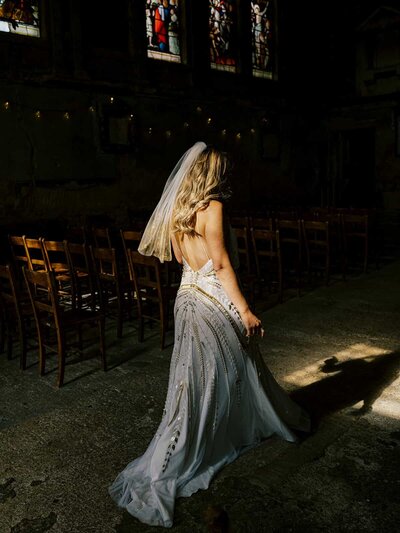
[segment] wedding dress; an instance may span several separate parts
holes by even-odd
[[[171,362],[168,391],[162,420],[145,453],[126,466],[108,490],[117,504],[146,524],[172,527],[175,498],[189,496],[200,489],[206,489],[217,472],[245,451],[273,434],[293,442],[297,440],[295,430],[308,431],[309,421],[307,414],[289,398],[274,379],[261,358],[256,339],[247,337],[245,328],[236,307],[231,303],[215,273],[211,258],[196,272],[184,259],[182,279],[175,303],[175,342]]]

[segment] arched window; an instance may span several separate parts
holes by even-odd
[[[209,36],[210,58],[211,68],[226,71],[236,72],[237,68],[237,4],[236,0],[209,0]]]
[[[181,21],[180,0],[146,0],[146,26],[147,48],[147,56],[151,58],[173,62],[181,62],[181,44],[180,40],[181,32]]]
[[[274,4],[273,0],[263,1],[251,2],[251,17],[252,39],[252,70],[254,76],[273,79],[275,70],[275,36]]]
[[[40,37],[39,14],[39,0],[0,0],[0,31],[34,37]]]

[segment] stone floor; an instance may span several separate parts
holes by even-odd
[[[260,344],[266,362],[278,380],[314,416],[316,432],[296,445],[272,438],[224,469],[215,479],[209,489],[177,502],[174,532],[207,532],[203,514],[210,505],[223,506],[229,516],[231,532],[399,532],[400,502],[400,262],[395,261],[376,271],[310,291],[300,298],[294,297],[261,313],[267,334]],[[149,532],[156,529],[144,525],[116,507],[108,496],[107,487],[126,463],[143,452],[157,425],[163,408],[171,349],[159,350],[156,330],[148,330],[146,342],[138,344],[133,326],[127,329],[121,341],[115,341],[114,326],[110,323],[108,335],[109,372],[102,373],[93,347],[82,362],[72,353],[66,371],[66,384],[60,391],[55,388],[54,361],[50,361],[48,374],[42,378],[38,377],[35,355],[31,355],[29,368],[23,373],[19,371],[17,360],[7,361],[3,353],[0,357],[0,533],[27,533],[106,533]]]

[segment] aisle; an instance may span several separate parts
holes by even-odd
[[[268,310],[262,317],[267,333],[261,345],[267,364],[280,382],[313,413],[317,426],[316,433],[296,446],[272,438],[227,468],[215,479],[209,490],[177,502],[175,531],[182,533],[206,531],[202,515],[209,505],[225,505],[234,532],[301,531],[395,531],[399,514],[400,484],[395,466],[400,460],[400,390],[399,386],[400,306],[400,261],[377,272],[314,291]],[[7,361],[3,354],[0,359],[0,532],[20,533],[31,532],[95,533],[160,531],[140,524],[114,506],[106,491],[108,484],[127,461],[144,451],[162,413],[171,348],[160,353],[157,336],[140,345],[136,341],[136,333],[133,327],[120,342],[109,347],[110,371],[104,375],[98,368],[98,361],[93,359],[67,366],[68,376],[64,389],[54,390],[54,373],[40,379],[35,365],[21,374],[17,360]]]

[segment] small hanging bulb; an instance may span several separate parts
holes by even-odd
[[[251,134],[255,135],[253,134],[255,134],[255,129],[253,128],[250,129]]]
[[[167,138],[170,138],[172,135],[172,131],[170,130],[166,130],[165,134]]]
[[[148,130],[148,134],[151,135],[152,135],[153,132],[152,127],[149,127]]]
[[[236,135],[236,139],[239,140],[241,139],[241,134],[239,131]]]
[[[133,121],[134,117],[134,115],[132,114],[130,114],[129,119],[129,121]]]
[[[212,118],[210,117],[208,117],[207,122],[207,123],[209,126],[212,122]]]
[[[196,110],[199,114],[200,113],[202,112],[202,108],[199,106],[197,106]]]
[[[37,110],[34,115],[36,119],[40,119],[41,118],[41,114],[40,110]]]
[[[93,113],[95,112],[95,108],[92,104],[89,108],[89,110],[92,114]]]
[[[10,108],[10,103],[9,101],[5,101],[4,104],[4,109],[7,110]]]
[[[185,129],[189,128],[189,123],[188,122],[184,122],[183,126]]]
[[[69,120],[70,119],[70,115],[68,111],[66,111],[65,113],[64,111],[63,117],[65,120]]]
[[[114,102],[114,97],[111,96],[110,99],[110,103],[113,104]]]
[[[226,128],[225,130],[224,128],[221,132],[222,135],[225,136],[226,136],[227,132]]]

